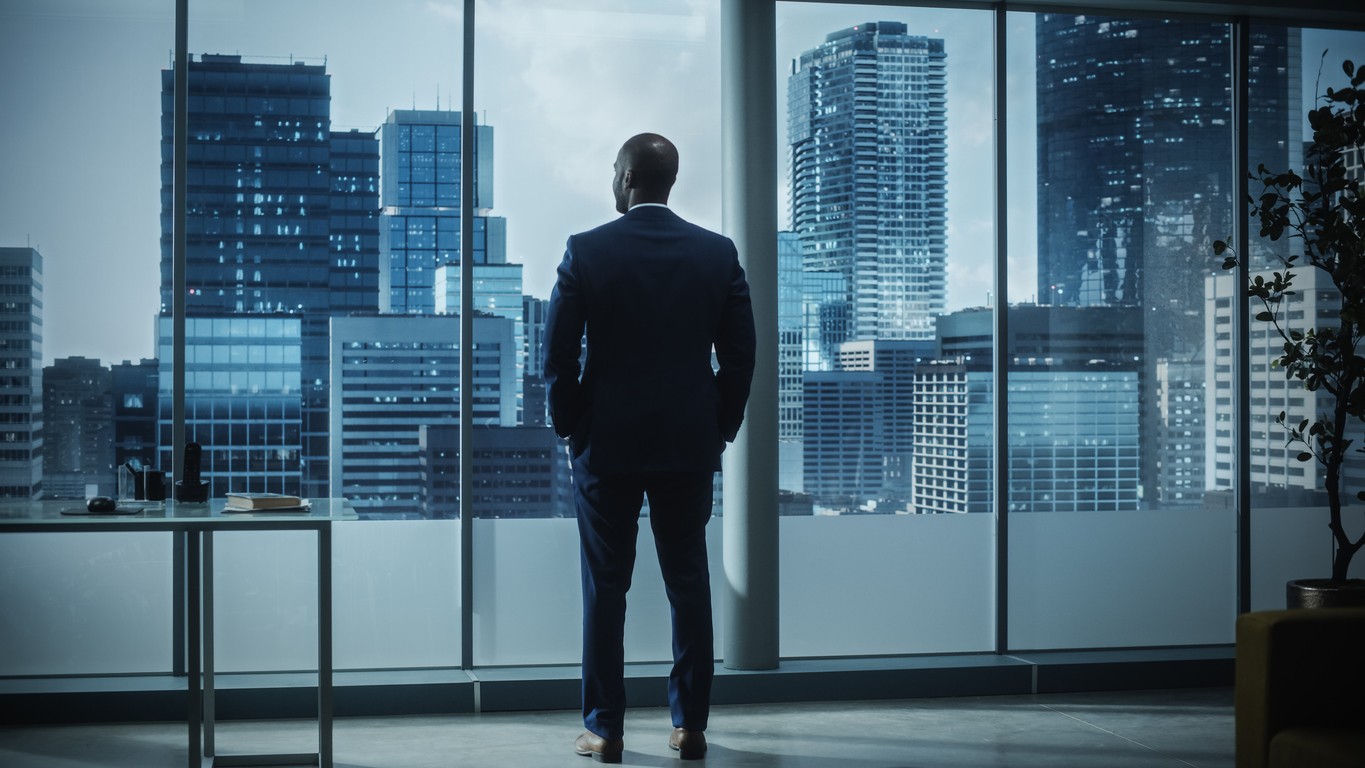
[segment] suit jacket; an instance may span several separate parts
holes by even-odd
[[[733,241],[683,220],[667,208],[639,205],[615,221],[569,238],[550,302],[545,327],[545,375],[550,416],[557,434],[569,438],[572,454],[596,476],[653,472],[706,472],[719,470],[724,441],[733,441],[740,426],[754,370],[755,332],[748,288]],[[580,346],[586,330],[586,357],[580,379]],[[710,359],[713,347],[720,370],[714,373]]]

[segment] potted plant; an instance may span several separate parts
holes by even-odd
[[[1360,181],[1348,178],[1344,162],[1348,152],[1365,153],[1364,66],[1358,72],[1349,59],[1342,65],[1351,87],[1326,91],[1322,105],[1308,114],[1314,137],[1305,158],[1307,180],[1292,170],[1273,174],[1262,165],[1249,177],[1264,184],[1259,198],[1248,195],[1252,215],[1260,222],[1260,235],[1276,241],[1287,234],[1302,251],[1282,259],[1284,268],[1271,276],[1257,275],[1250,280],[1248,293],[1263,305],[1255,320],[1268,323],[1284,342],[1283,354],[1271,363],[1312,393],[1322,389],[1333,398],[1331,411],[1293,425],[1282,412],[1276,422],[1289,433],[1286,445],[1300,445],[1299,462],[1315,460],[1325,468],[1325,485],[1335,546],[1330,578],[1290,581],[1287,588],[1290,607],[1365,605],[1365,579],[1347,579],[1350,562],[1365,542],[1365,534],[1353,541],[1342,525],[1342,466],[1354,442],[1347,433],[1365,423],[1365,358],[1360,347],[1365,337],[1365,207]],[[1294,291],[1295,268],[1314,268],[1340,292],[1341,302],[1337,327],[1290,327],[1280,311]],[[1238,256],[1227,241],[1214,242],[1214,254],[1226,256],[1223,269],[1237,268]]]

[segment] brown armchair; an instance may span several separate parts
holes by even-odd
[[[1235,715],[1237,768],[1365,768],[1365,609],[1308,609],[1254,612],[1238,617],[1236,629],[1236,672]]]

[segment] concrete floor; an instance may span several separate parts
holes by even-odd
[[[759,768],[902,768],[1008,766],[1111,768],[1231,767],[1234,763],[1232,689],[1184,690],[714,707],[708,732],[710,748],[706,761],[689,765]],[[571,753],[571,742],[582,730],[581,717],[569,711],[341,719],[335,723],[336,768],[552,767],[584,768],[596,764]],[[74,768],[78,766],[153,768],[186,766],[186,728],[181,723],[0,727],[0,766],[7,768]],[[316,751],[316,730],[306,721],[250,721],[219,725],[219,753]],[[667,709],[634,709],[627,715],[625,766],[682,767],[665,743],[671,729]]]

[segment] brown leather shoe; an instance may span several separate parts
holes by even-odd
[[[675,727],[672,732],[669,741],[670,748],[679,752],[680,760],[699,760],[704,758],[707,748],[705,737],[703,731],[692,731],[679,727]]]
[[[575,752],[581,756],[589,756],[601,763],[622,763],[623,739],[607,740],[589,731],[586,731],[575,740],[574,745]]]

